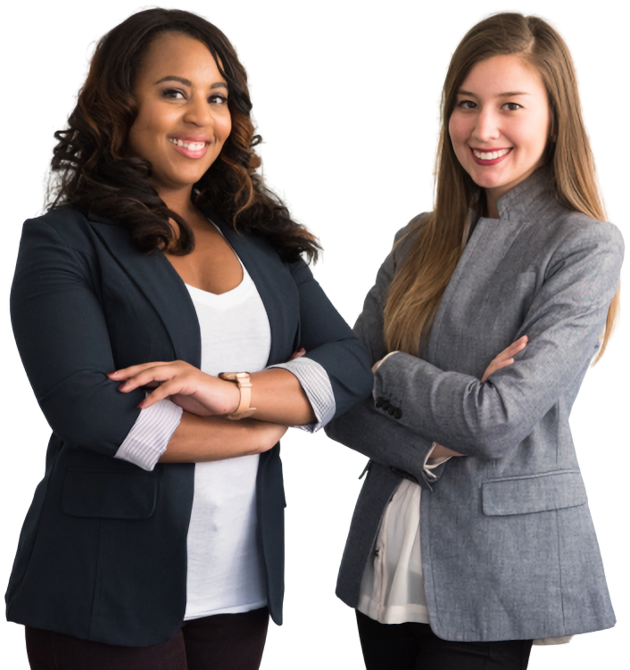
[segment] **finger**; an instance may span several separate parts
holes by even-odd
[[[493,362],[507,359],[512,357],[526,346],[527,342],[527,336],[523,336],[517,340],[505,349],[493,359]]]
[[[159,386],[145,397],[137,406],[142,409],[147,409],[162,400],[171,396],[179,394],[181,391],[181,384],[174,379]]]
[[[305,355],[306,351],[305,348],[301,347],[297,351],[293,353],[289,360],[293,360],[301,357]]]
[[[127,379],[147,369],[158,366],[169,365],[173,363],[157,362],[150,362],[148,363],[140,364],[114,371],[106,374],[109,378],[119,380]]]
[[[181,371],[166,365],[158,367],[150,368],[139,373],[123,382],[118,388],[120,392],[127,393],[134,390],[139,387],[148,386],[152,386],[156,384],[162,384],[178,376],[181,376]]]
[[[526,345],[528,340],[527,335],[523,335],[523,337],[520,337],[507,348],[506,351],[512,350],[513,351],[517,351],[522,348]]]

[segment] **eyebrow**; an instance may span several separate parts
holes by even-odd
[[[157,81],[153,84],[156,85],[166,81],[176,81],[192,88],[192,82],[185,78],[173,75],[169,75],[164,77]],[[228,89],[227,83],[223,82],[214,82],[210,87],[211,89],[222,88]]]
[[[512,97],[516,96],[531,95],[526,92],[512,91],[501,93],[496,97]],[[477,96],[473,93],[468,91],[462,90],[458,90],[457,93],[459,95],[467,95],[473,97]]]

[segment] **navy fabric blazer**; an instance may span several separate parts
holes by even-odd
[[[132,244],[126,229],[111,220],[61,207],[25,223],[11,297],[12,320],[18,348],[37,399],[53,431],[47,451],[46,470],[25,521],[6,598],[8,620],[110,644],[141,646],[163,642],[175,634],[183,618],[186,600],[186,539],[193,497],[194,464],[158,464],[152,473],[113,457],[137,418],[143,390],[122,395],[105,373],[149,361],[183,360],[200,367],[200,325],[184,282],[162,253],[142,254]],[[285,362],[300,346],[329,373],[338,416],[371,392],[372,378],[366,354],[352,332],[328,300],[303,261],[285,264],[264,238],[239,234],[213,216],[255,282],[269,317],[271,332],[270,364]],[[260,456],[257,483],[259,537],[267,583],[269,608],[274,621],[281,624],[284,583],[283,511],[285,502],[278,445]]]

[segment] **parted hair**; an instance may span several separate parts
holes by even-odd
[[[256,132],[251,117],[252,105],[249,94],[246,73],[232,45],[219,29],[201,17],[185,11],[155,8],[135,13],[104,36],[97,44],[86,81],[79,93],[77,104],[68,120],[68,127],[55,133],[58,142],[53,151],[52,176],[48,197],[49,208],[67,204],[85,212],[90,210],[120,222],[127,228],[135,246],[145,253],[160,249],[183,255],[194,249],[194,235],[184,219],[166,206],[150,182],[151,163],[130,151],[128,143],[129,131],[137,115],[137,107],[134,95],[134,83],[147,48],[156,37],[166,32],[180,33],[193,37],[208,47],[229,87],[228,106],[231,116],[232,130],[217,159],[193,187],[193,198],[198,206],[208,205],[222,218],[240,232],[261,235],[267,238],[284,260],[295,261],[304,253],[310,260],[316,259],[319,248],[318,240],[300,224],[294,221],[285,205],[267,188],[257,170],[262,163],[254,148],[262,139]],[[169,218],[179,226],[179,235],[174,234]]]
[[[596,182],[594,160],[583,121],[575,71],[569,50],[560,35],[541,18],[514,13],[502,13],[491,16],[477,24],[465,35],[452,56],[443,87],[441,103],[441,127],[436,163],[435,210],[419,222],[411,250],[392,282],[384,313],[384,336],[389,351],[402,350],[417,356],[419,343],[425,342],[442,297],[463,250],[470,208],[483,212],[486,198],[458,161],[453,149],[448,130],[449,119],[455,107],[457,92],[474,64],[497,55],[517,55],[537,69],[547,90],[550,113],[550,129],[544,160],[549,165],[556,197],[568,208],[601,221],[605,220],[605,213]],[[619,310],[619,289],[610,306],[597,361],[605,350]]]

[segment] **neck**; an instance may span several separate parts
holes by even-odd
[[[192,191],[192,187],[189,188],[175,191],[161,190],[157,193],[168,208],[186,220],[197,211],[191,199]]]
[[[486,203],[486,211],[485,213],[488,218],[499,218],[499,214],[497,204],[497,198],[492,195],[486,188],[484,191]]]

